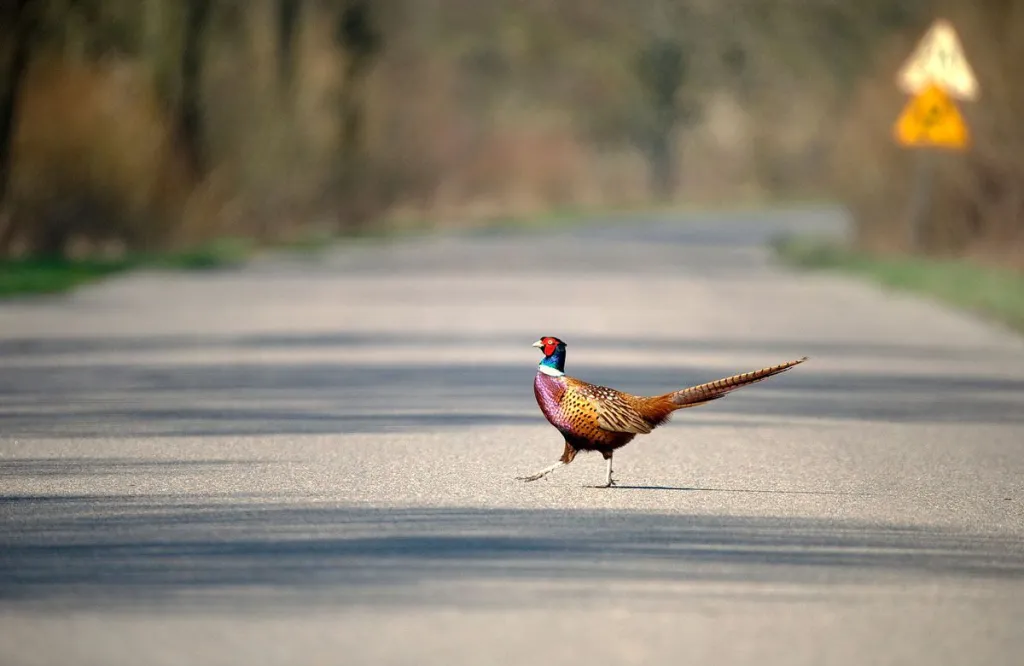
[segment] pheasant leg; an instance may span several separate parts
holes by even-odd
[[[607,462],[607,470],[606,483],[605,487],[616,485],[612,475],[613,471],[613,463],[612,465],[613,457],[610,453]]]
[[[592,486],[590,487],[597,488],[606,488],[611,487],[617,485],[612,475],[613,469],[612,458],[612,454],[608,454],[607,459],[607,469],[606,480],[605,484]]]
[[[566,464],[566,463],[560,460],[559,461],[543,469],[532,475],[520,477],[516,477],[516,479],[528,482],[542,478],[556,469]]]

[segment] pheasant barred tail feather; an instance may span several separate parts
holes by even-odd
[[[754,371],[736,375],[669,393],[662,397],[669,399],[676,409],[697,406],[722,397],[732,391],[751,384],[756,383],[787,370],[806,361],[806,356],[799,359]]]

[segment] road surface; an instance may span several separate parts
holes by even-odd
[[[842,234],[844,220],[833,212],[810,210],[704,214],[508,234],[484,233],[355,245],[317,258],[267,258],[242,269],[204,273],[137,273],[64,296],[0,303],[0,664],[20,665],[561,664],[1020,664],[1024,640],[1024,342],[1009,333],[933,304],[838,276],[800,274],[775,265],[763,243],[780,230],[823,229]],[[604,463],[593,453],[531,485],[513,479],[556,460],[562,442],[536,409],[531,386],[542,334],[567,340],[569,374],[637,393],[661,392],[808,355],[809,363],[717,402],[684,413],[616,455],[618,489],[585,488],[603,480]]]

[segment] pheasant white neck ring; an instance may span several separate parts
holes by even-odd
[[[538,371],[546,375],[554,377],[559,377],[564,376],[564,372],[553,367],[540,363],[538,366]]]

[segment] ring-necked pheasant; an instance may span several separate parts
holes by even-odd
[[[808,357],[656,396],[635,396],[610,388],[589,383],[565,374],[566,343],[556,337],[545,336],[532,345],[543,350],[544,358],[540,361],[534,383],[535,397],[546,419],[564,436],[565,444],[561,458],[554,464],[528,476],[516,478],[525,482],[540,479],[560,467],[571,463],[580,450],[599,451],[607,462],[607,478],[603,488],[615,485],[612,475],[613,451],[626,445],[638,434],[646,434],[667,421],[674,410],[701,405],[717,399],[736,389],[758,382],[787,370],[805,361]]]

